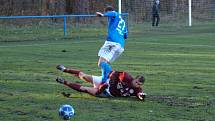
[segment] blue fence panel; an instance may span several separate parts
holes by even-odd
[[[63,28],[64,32],[64,36],[67,36],[67,18],[73,19],[71,18],[74,17],[96,17],[96,15],[92,14],[94,15],[88,15],[85,14],[81,15],[59,15],[45,16],[0,16],[0,19],[40,19],[55,18],[63,18],[64,22],[63,21],[64,26],[63,24],[64,30]],[[128,16],[128,13],[122,13],[122,16]]]

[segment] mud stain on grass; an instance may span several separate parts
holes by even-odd
[[[188,97],[182,97],[166,96],[159,96],[151,95],[153,96],[148,96],[147,99],[148,100],[154,101],[159,103],[163,103],[169,106],[173,106],[186,107],[192,108],[199,107],[206,107],[215,105],[214,101],[215,101],[215,100],[209,100],[202,101],[198,100]]]

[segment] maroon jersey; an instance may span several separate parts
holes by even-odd
[[[109,83],[110,85],[109,90],[111,94],[112,95],[116,97],[127,96],[137,96],[138,93],[143,91],[142,90],[141,88],[133,88],[131,84],[131,83],[134,78],[126,72],[113,71],[109,76],[110,80]]]

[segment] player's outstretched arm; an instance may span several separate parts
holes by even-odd
[[[105,17],[103,16],[108,17],[116,17],[118,15],[117,12],[113,11],[111,11],[104,13],[104,14],[100,12],[96,12],[96,15],[100,17]]]
[[[100,17],[103,17],[105,15],[100,12],[96,12],[96,15]]]

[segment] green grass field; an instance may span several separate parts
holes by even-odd
[[[105,39],[105,27],[94,29],[82,29],[76,32],[72,32],[68,37],[64,38],[62,31],[43,28],[37,30],[36,35],[33,30],[31,31],[1,29],[0,39],[0,121],[60,121],[58,114],[59,107],[63,104],[71,104],[75,109],[76,114],[71,121],[215,121],[215,23],[209,23],[190,27],[175,27],[164,25],[158,28],[153,28],[148,25],[134,25],[129,28],[130,32],[129,38],[126,42],[126,48],[121,57],[112,64],[112,67],[117,70],[126,70],[135,76],[139,74],[144,74],[146,79],[144,87],[146,93],[148,94],[144,102],[140,102],[134,98],[112,98],[110,99],[93,97],[86,94],[80,93],[65,87],[55,82],[55,78],[59,76],[63,77],[74,82],[79,82],[85,85],[90,85],[66,74],[64,74],[55,69],[56,65],[61,64],[79,69],[89,74],[100,75],[100,70],[97,66],[97,53]],[[64,91],[72,94],[72,98],[65,98],[60,93]],[[94,32],[102,32],[97,34]],[[66,49],[66,52],[61,51]]]

